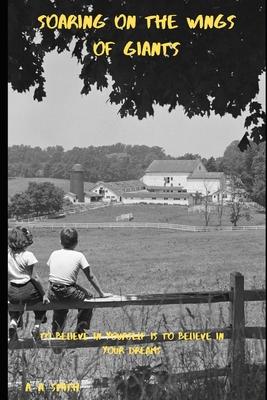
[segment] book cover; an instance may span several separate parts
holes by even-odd
[[[95,0],[8,0],[8,307],[8,399],[177,400],[263,399],[265,391],[265,236],[265,0],[183,0],[177,1]]]

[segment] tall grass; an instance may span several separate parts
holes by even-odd
[[[9,382],[15,384],[20,381],[20,386],[9,390],[9,400],[22,399],[77,399],[92,400],[181,400],[219,400],[232,399],[229,389],[229,376],[212,377],[208,371],[225,367],[229,364],[228,353],[228,340],[220,341],[206,341],[174,342],[157,344],[161,349],[160,354],[152,356],[133,356],[127,353],[120,355],[103,355],[102,349],[64,349],[61,354],[56,354],[50,349],[38,349],[10,351],[9,360]],[[125,307],[120,310],[112,310],[114,318],[111,324],[106,312],[101,313],[102,320],[96,320],[97,327],[94,331],[139,332],[173,332],[195,330],[195,331],[218,327],[218,331],[228,325],[228,309],[224,305],[216,304],[189,306],[180,305],[168,307],[168,312],[161,306],[139,307]],[[34,386],[31,393],[26,393],[21,389],[27,382],[36,381],[46,383],[46,388],[51,381],[56,382],[62,381],[81,382],[87,379],[103,379],[104,376],[109,378],[108,388],[83,388],[78,392],[54,392],[47,390],[43,393],[38,393]],[[261,370],[250,370],[244,378],[246,400],[259,400],[263,398],[265,384]],[[246,362],[250,364],[255,363],[263,363],[265,358],[265,344],[263,340],[246,340]],[[175,374],[190,373],[203,369],[207,372],[202,379],[175,379]],[[29,335],[32,323],[30,319],[26,317],[23,331],[20,335],[24,337]],[[75,316],[72,311],[65,331],[72,331],[75,325]],[[263,304],[259,313],[263,314],[265,310]],[[250,311],[246,307],[246,315]]]

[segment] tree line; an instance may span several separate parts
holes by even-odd
[[[147,168],[153,160],[170,159],[193,159],[200,158],[203,162],[209,171],[216,171],[219,166],[213,157],[207,159],[202,157],[198,154],[187,153],[177,158],[167,155],[161,147],[155,146],[151,147],[143,145],[127,145],[120,143],[107,146],[90,146],[85,148],[75,147],[73,149],[65,151],[62,146],[51,146],[43,149],[26,145],[14,145],[8,148],[8,177],[15,177],[19,176],[26,177],[45,177],[63,179],[69,179],[72,166],[76,163],[82,164],[85,171],[85,180],[90,182],[105,181],[120,181],[141,178]]]
[[[66,150],[61,146],[51,146],[44,149],[23,145],[13,145],[8,148],[8,177],[41,177],[65,179],[69,179],[72,166],[76,163],[81,163],[85,171],[85,180],[89,182],[106,181],[119,181],[135,179],[140,179],[151,162],[156,159],[193,159],[200,158],[209,172],[221,171],[228,175],[240,178],[245,188],[252,199],[262,205],[265,204],[265,143],[258,144],[251,142],[246,151],[241,152],[238,146],[238,141],[233,141],[225,150],[222,157],[211,157],[207,159],[198,154],[187,153],[176,158],[166,154],[163,148],[156,146],[151,147],[143,145],[127,145],[120,143],[107,146],[90,146],[85,148],[75,147],[70,150]]]
[[[54,178],[69,179],[71,169],[74,163],[79,163],[83,165],[85,172],[85,180],[91,182],[96,182],[100,180],[109,181],[115,181],[137,179],[141,177],[148,166],[154,159],[171,159],[171,157],[166,155],[163,149],[156,146],[152,147],[137,145],[134,146],[118,143],[110,146],[90,146],[86,148],[75,147],[70,150],[66,150],[61,146],[48,147],[44,150],[39,147],[35,147],[20,145],[11,146],[8,150],[8,175],[11,177],[19,176],[28,177],[36,177],[40,176]]]

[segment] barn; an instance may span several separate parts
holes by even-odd
[[[180,195],[184,193],[191,194],[199,193],[203,195],[208,195],[215,201],[217,201],[217,192],[223,190],[225,183],[224,172],[208,172],[200,159],[195,160],[155,160],[150,164],[141,180],[146,186],[148,191],[158,193],[178,194]],[[216,198],[212,195],[216,193]]]

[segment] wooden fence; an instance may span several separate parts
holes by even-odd
[[[88,204],[80,205],[76,205],[72,208],[64,208],[61,212],[66,215],[76,214],[80,214],[85,212],[94,210],[99,208],[103,208],[109,206],[109,204],[95,204],[90,203],[87,205]],[[33,216],[29,217],[23,216],[17,219],[15,218],[9,218],[7,223],[14,224],[41,222],[45,221],[50,218],[51,218],[51,214],[44,214],[46,215]]]
[[[36,229],[45,228],[53,230],[54,229],[60,229],[69,227],[81,229],[89,229],[112,228],[143,228],[166,229],[183,231],[196,232],[203,232],[226,231],[235,231],[258,230],[265,230],[265,225],[249,226],[196,226],[175,224],[165,223],[156,223],[122,222],[102,222],[80,223],[67,223],[61,222],[59,223],[43,222],[26,222],[22,225],[27,227]],[[13,223],[9,223],[9,227],[17,226],[23,224],[20,222],[15,223],[11,222]]]
[[[216,370],[211,370],[208,375],[212,377],[229,375],[231,384],[232,392],[236,394],[236,398],[240,400],[244,400],[244,385],[245,373],[249,366],[245,364],[245,339],[266,339],[266,327],[258,327],[245,326],[245,317],[244,308],[245,302],[265,301],[266,297],[266,290],[262,289],[254,290],[244,290],[244,276],[237,272],[230,274],[230,286],[229,291],[197,292],[136,295],[116,296],[105,298],[95,298],[83,302],[38,304],[32,305],[19,305],[9,304],[9,311],[32,310],[52,310],[66,308],[73,309],[80,308],[84,309],[89,308],[109,308],[129,306],[133,305],[138,306],[181,304],[219,303],[224,302],[229,302],[230,306],[230,321],[229,326],[223,329],[206,328],[204,332],[209,332],[211,337],[215,340],[217,331],[224,334],[224,339],[229,339],[229,352],[230,362],[229,367]],[[116,340],[112,338],[102,337],[98,341],[93,338],[89,338],[86,340],[60,340],[56,339],[40,340],[37,341],[31,338],[25,338],[15,341],[9,342],[9,349],[13,350],[20,349],[44,348],[45,349],[53,347],[60,348],[90,348],[94,347],[126,345],[163,342],[168,343],[174,343],[174,341],[166,341],[163,336],[163,333],[159,333],[156,340],[152,339],[150,335],[146,335],[141,339],[128,339],[128,338]],[[195,379],[207,377],[206,371],[196,371],[188,374],[187,379]],[[204,331],[196,330],[200,333]]]

